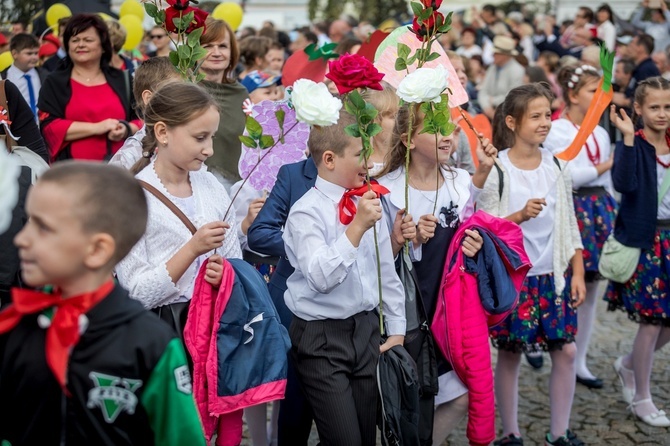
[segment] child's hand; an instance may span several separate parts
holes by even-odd
[[[542,198],[529,199],[524,208],[520,211],[521,213],[522,223],[536,217],[542,212],[544,206],[546,206],[546,199]]]
[[[371,228],[378,221],[382,218],[382,213],[381,200],[379,199],[374,191],[367,191],[360,199],[358,203],[357,211],[352,224],[359,227],[365,231]]]
[[[225,237],[226,231],[230,226],[227,222],[221,221],[215,221],[206,224],[199,228],[188,243],[191,247],[193,254],[197,257],[222,246]]]
[[[612,105],[610,108],[610,119],[613,124],[621,131],[624,136],[633,136],[635,132],[635,128],[633,123],[628,115],[624,109],[620,109],[620,117],[616,112],[616,106]]]
[[[246,235],[249,228],[257,216],[264,204],[267,198],[263,197],[255,199],[251,202],[248,208],[248,212],[245,218],[241,223],[241,227],[242,233]]]
[[[205,281],[215,287],[219,287],[221,283],[223,270],[222,265],[223,260],[221,256],[217,254],[213,254],[213,255],[209,257],[208,262],[206,268],[205,277]]]
[[[571,281],[571,304],[573,308],[577,308],[584,303],[586,295],[586,289],[584,277],[583,275],[573,274]]]
[[[398,245],[404,244],[406,240],[413,240],[416,236],[416,227],[410,214],[406,213],[405,209],[400,209],[397,213],[393,226],[392,237],[393,242]]]
[[[472,258],[480,251],[483,246],[483,239],[477,230],[465,230],[466,237],[463,239],[462,246],[462,250],[464,254],[468,257]]]
[[[399,345],[403,345],[404,341],[404,336],[400,335],[393,335],[388,337],[386,341],[380,346],[380,354],[383,353],[388,350],[394,346]]]
[[[480,165],[489,169],[489,170],[493,167],[498,151],[491,143],[489,139],[482,137],[484,136],[480,134],[478,135],[482,138],[478,144],[476,152],[478,160]]]
[[[435,231],[438,221],[437,217],[431,214],[427,214],[422,216],[421,216],[419,221],[417,225],[417,232],[415,241],[419,244],[424,244],[435,235]]]

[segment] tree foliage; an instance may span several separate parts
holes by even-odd
[[[0,0],[0,19],[7,22],[20,21],[29,22],[35,13],[36,13],[42,8],[43,4],[42,0]]]
[[[408,4],[407,0],[309,0],[308,7],[310,20],[320,19],[323,20],[333,20],[339,18],[349,4],[360,21],[368,21],[375,25],[379,24],[385,20],[391,18],[402,22],[406,20],[408,16]]]

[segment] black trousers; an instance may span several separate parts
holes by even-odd
[[[289,332],[292,343],[291,356],[302,388],[311,406],[322,446],[375,446],[378,396],[376,385],[376,367],[379,356],[380,337],[377,314],[370,312],[364,312],[342,320],[307,321],[294,317]]]

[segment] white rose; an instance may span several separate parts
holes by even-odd
[[[408,103],[419,103],[432,102],[439,103],[441,100],[441,94],[447,89],[449,73],[441,64],[434,68],[420,68],[406,76],[400,83],[397,90],[397,95],[404,101]]]
[[[300,79],[294,83],[291,95],[291,100],[296,112],[296,119],[301,122],[304,122],[310,125],[327,126],[335,124],[339,119],[339,113],[343,103],[328,91],[328,87],[323,83],[316,83],[307,79]]]
[[[19,190],[17,178],[18,179],[20,172],[20,166],[8,155],[4,142],[0,142],[0,233],[6,231],[11,222],[13,209],[17,203]]]

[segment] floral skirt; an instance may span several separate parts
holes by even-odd
[[[613,228],[617,204],[613,197],[602,188],[584,188],[574,194],[574,205],[579,229],[584,247],[583,254],[584,267],[587,274],[587,280],[597,280],[601,278],[598,272],[598,263],[603,246]]]
[[[577,315],[570,303],[570,278],[567,277],[565,290],[561,296],[556,295],[553,273],[539,276],[530,276],[526,278],[521,290],[517,307],[502,323],[490,329],[490,334],[494,346],[500,349],[516,352],[521,351],[535,351],[539,349],[547,351],[560,350],[564,344],[573,342],[577,331]]]
[[[668,286],[670,286],[670,229],[664,229],[656,232],[654,243],[652,249],[643,249],[640,258],[636,271],[629,281],[624,284],[610,282],[605,298],[608,303],[608,309],[612,311],[618,309],[626,311],[630,319],[637,322],[656,324],[670,327],[670,297],[668,293]]]

